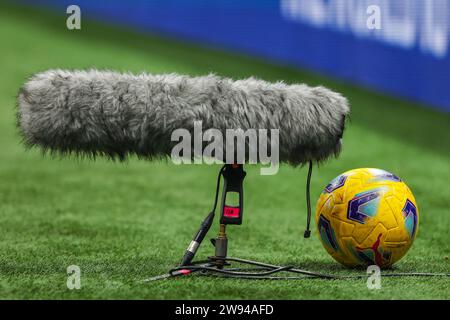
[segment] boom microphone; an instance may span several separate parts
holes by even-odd
[[[46,150],[62,154],[101,155],[122,159],[131,154],[150,159],[168,156],[176,143],[170,140],[172,132],[181,127],[193,134],[195,121],[202,121],[203,129],[217,129],[224,133],[226,129],[279,129],[279,161],[295,165],[322,160],[340,151],[340,142],[344,128],[345,117],[349,112],[347,100],[339,94],[323,87],[311,87],[301,84],[270,83],[253,78],[235,81],[214,75],[192,77],[174,74],[153,75],[149,74],[136,75],[97,70],[81,71],[50,70],[35,75],[24,84],[18,95],[18,121],[25,143],[30,146],[39,146]]]

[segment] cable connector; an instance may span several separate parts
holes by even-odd
[[[194,237],[189,246],[186,250],[184,255],[180,264],[180,266],[186,266],[190,264],[194,257],[199,247],[205,236],[208,232],[212,224],[214,217],[214,212],[211,212],[204,220],[201,225],[200,228]]]

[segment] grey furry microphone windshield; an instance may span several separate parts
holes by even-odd
[[[136,75],[97,70],[81,71],[50,70],[35,75],[24,84],[18,95],[18,121],[25,143],[30,146],[39,146],[51,152],[93,156],[100,155],[123,159],[130,154],[149,159],[169,156],[176,142],[171,140],[172,131],[183,127],[193,134],[195,121],[201,121],[204,130],[214,128],[224,132],[228,129],[279,129],[279,161],[297,165],[312,161],[319,161],[339,152],[346,116],[349,112],[347,100],[339,94],[323,87],[312,87],[302,84],[288,85],[280,82],[270,83],[253,78],[235,81],[213,75],[194,77],[172,74],[155,75],[149,74]]]

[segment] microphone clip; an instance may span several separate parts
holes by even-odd
[[[230,165],[226,165],[222,173],[224,181],[222,193],[222,200],[220,210],[220,223],[225,225],[229,224],[242,225],[243,209],[243,181],[246,175],[242,164],[232,164]]]

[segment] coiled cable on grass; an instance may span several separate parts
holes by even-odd
[[[225,258],[211,257],[206,261],[201,261],[189,266],[178,267],[170,270],[169,273],[172,277],[179,275],[178,271],[186,270],[190,273],[195,272],[203,276],[210,276],[231,278],[244,279],[275,280],[292,280],[315,279],[340,280],[355,279],[365,278],[369,275],[364,274],[354,275],[341,275],[322,273],[306,270],[296,268],[292,266],[282,266],[258,262],[244,259],[228,257]],[[381,275],[384,277],[450,277],[450,273],[437,273],[415,272],[409,273],[388,273]],[[215,267],[218,260],[225,262],[235,262],[255,266],[251,268],[239,268],[219,269]],[[272,276],[281,272],[287,272],[301,274],[303,276]]]

